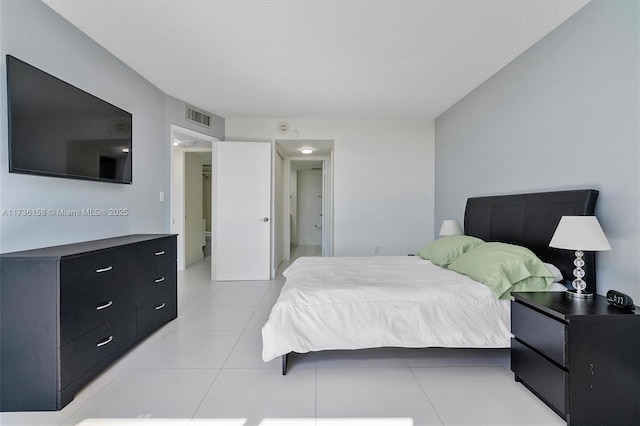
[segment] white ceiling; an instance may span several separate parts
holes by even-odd
[[[226,118],[435,118],[581,8],[591,0],[145,0],[42,0],[48,5],[167,94]]]

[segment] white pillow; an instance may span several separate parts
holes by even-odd
[[[568,288],[564,285],[558,282],[552,282],[550,286],[549,291],[566,291],[567,289]]]
[[[560,270],[555,265],[548,263],[544,263],[544,264],[554,276],[554,281],[552,281],[557,283],[560,282],[564,279]]]

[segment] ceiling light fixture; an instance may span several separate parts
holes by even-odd
[[[313,149],[311,148],[301,148],[300,151],[302,154],[309,154],[313,153]]]

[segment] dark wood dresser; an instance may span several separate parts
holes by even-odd
[[[167,322],[177,317],[177,257],[176,236],[163,234],[138,234],[4,254],[0,255],[0,407],[1,411],[30,411],[59,410],[70,402],[78,390],[135,344]]]
[[[638,308],[634,311],[624,311],[610,305],[603,296],[595,295],[593,299],[578,299],[568,296],[563,292],[532,292],[528,293],[512,293],[514,300],[511,304],[511,328],[513,336],[511,350],[511,368],[515,375],[515,379],[524,385],[571,425],[640,425],[640,313]]]

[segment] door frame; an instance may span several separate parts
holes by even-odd
[[[210,152],[213,157],[213,144],[220,139],[205,134],[172,124],[170,128],[171,158],[170,176],[171,182],[170,210],[171,214],[170,227],[170,232],[177,235],[177,265],[178,270],[185,270],[185,248],[186,244],[185,239],[185,177],[184,173],[185,167],[185,152]],[[180,137],[187,137],[196,141],[194,146],[182,145],[174,145]],[[212,210],[214,206],[214,200],[212,196]],[[213,161],[211,165],[216,165]]]

